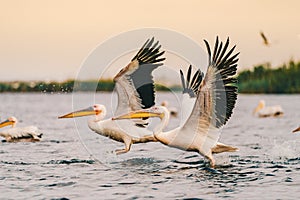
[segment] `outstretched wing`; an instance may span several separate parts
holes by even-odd
[[[132,59],[130,63],[119,72],[114,78],[116,84],[116,88],[118,96],[118,104],[116,114],[126,113],[130,111],[138,110],[151,107],[151,106],[155,105],[155,95],[152,71],[158,67],[163,65],[164,57],[162,57],[165,51],[160,51],[161,46],[158,41],[156,43],[152,37],[151,39],[148,39],[138,52]]]
[[[217,36],[214,48],[212,55],[208,41],[204,40],[208,51],[209,65],[206,74],[199,88],[196,101],[192,113],[182,129],[182,134],[184,134],[185,130],[191,131],[191,127],[197,133],[198,137],[201,135],[202,139],[203,152],[207,152],[211,147],[215,145],[218,139],[219,135],[213,131],[211,131],[224,125],[232,115],[232,111],[235,105],[237,97],[237,86],[234,85],[237,81],[234,75],[236,75],[238,58],[239,53],[232,55],[235,48],[235,46],[228,50],[229,42],[229,37],[224,45],[221,41],[220,44]]]

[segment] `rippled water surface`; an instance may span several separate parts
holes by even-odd
[[[0,115],[2,120],[9,116],[16,116],[20,121],[18,126],[37,125],[44,133],[43,141],[34,143],[0,143],[0,199],[147,199],[186,199],[190,198],[209,199],[227,198],[232,199],[298,199],[300,195],[300,134],[291,134],[292,130],[300,125],[300,95],[239,95],[237,104],[232,117],[227,125],[223,128],[220,141],[240,148],[239,152],[215,155],[218,166],[214,169],[209,168],[208,162],[196,153],[186,152],[166,147],[159,143],[135,144],[129,153],[119,156],[113,155],[112,150],[123,146],[121,144],[93,133],[87,127],[85,118],[76,120],[68,119],[57,120],[58,116],[72,111],[72,95],[30,94],[0,94]],[[268,105],[281,104],[286,114],[280,118],[266,118],[260,119],[252,116],[252,111],[260,99],[264,99]],[[95,101],[105,104],[110,110],[111,94],[105,93],[96,95]],[[172,106],[178,107],[178,103],[172,95],[159,92],[157,103],[167,98]],[[172,128],[179,124],[180,118],[173,118],[169,127]],[[86,94],[80,94],[84,106]]]

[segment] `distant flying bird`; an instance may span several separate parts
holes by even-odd
[[[294,133],[300,131],[300,125],[299,127],[292,131]]]
[[[279,117],[283,115],[285,113],[280,105],[270,106],[265,106],[266,104],[264,100],[260,100],[258,106],[254,109],[253,114],[255,115],[257,113],[259,117],[263,118],[266,117]]]
[[[1,137],[4,137],[6,142],[35,142],[40,141],[41,138],[43,134],[42,133],[38,128],[34,126],[22,127],[15,127],[15,126],[17,123],[17,119],[14,117],[9,117],[7,120],[0,123],[0,128],[11,125],[11,128],[6,130],[1,131],[0,134]]]
[[[147,40],[128,65],[120,70],[120,72],[113,78],[118,97],[118,102],[116,114],[126,113],[132,111],[149,108],[155,104],[155,97],[154,84],[152,75],[152,71],[163,65],[164,57],[162,57],[165,51],[160,51],[161,46],[158,41],[154,43],[154,38]],[[104,120],[106,113],[106,109],[104,105],[96,104],[88,108],[70,113],[59,117],[60,118],[71,118],[92,115],[94,116],[88,121],[89,128],[95,132],[103,136],[108,137],[116,141],[124,143],[124,149],[115,150],[116,154],[120,154],[128,152],[130,149],[132,144],[139,143],[152,142],[156,140],[151,131],[147,130],[147,119],[144,119],[133,122],[129,120],[125,123],[121,123],[108,119]]]
[[[263,40],[263,44],[267,46],[270,46],[270,44],[264,33],[261,31],[260,34]]]
[[[191,101],[195,100],[195,104],[192,107],[192,111],[188,119],[182,126],[166,132],[162,132],[169,122],[169,112],[164,106],[154,106],[148,109],[143,109],[139,111],[135,111],[113,118],[114,120],[129,119],[137,119],[147,117],[158,117],[161,119],[161,123],[156,127],[153,134],[158,141],[168,146],[187,151],[195,151],[209,159],[211,167],[215,167],[215,161],[212,155],[213,153],[230,152],[237,151],[238,149],[218,142],[220,133],[217,129],[226,124],[231,115],[237,99],[237,88],[234,84],[237,78],[232,77],[236,74],[238,57],[239,53],[232,55],[235,48],[235,46],[228,50],[229,42],[229,38],[224,45],[221,41],[220,44],[217,36],[213,54],[211,54],[211,49],[207,41],[204,40],[208,51],[209,63],[206,74],[204,78],[202,73],[198,71],[196,73],[199,75],[193,77],[200,76],[200,85],[196,84],[193,84],[193,78],[190,82],[190,73],[189,71],[186,79],[181,75],[182,83],[187,84],[183,87],[189,91]]]

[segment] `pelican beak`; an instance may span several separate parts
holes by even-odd
[[[292,131],[294,133],[298,131],[300,131],[300,127],[298,127],[298,128]]]
[[[0,123],[0,128],[7,126],[15,124],[14,123],[14,122],[7,120]]]
[[[70,118],[81,117],[86,116],[99,114],[99,111],[98,113],[92,108],[94,107],[91,107],[81,110],[73,112],[70,113],[62,116],[57,117],[60,119],[61,118]]]
[[[150,110],[146,109],[144,110],[134,111],[126,114],[111,118],[113,119],[111,120],[131,119],[144,118],[156,117],[163,118],[163,113],[151,112]]]

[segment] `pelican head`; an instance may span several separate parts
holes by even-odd
[[[169,114],[169,113],[166,107],[162,106],[154,106],[148,109],[145,109],[134,111],[131,112],[123,115],[116,117],[111,118],[114,120],[129,119],[146,118],[153,117],[157,117],[161,119],[165,118],[165,116]]]
[[[166,101],[163,101],[161,102],[161,106],[168,107],[169,104],[168,101],[164,100]]]
[[[16,125],[17,121],[17,119],[16,118],[12,116],[13,117],[10,117],[6,120],[0,123],[0,128],[11,125],[13,127]]]
[[[260,100],[258,105],[253,112],[253,114],[257,113],[257,112],[265,107],[265,101],[264,100]]]
[[[106,109],[104,105],[98,104],[96,104],[92,106],[85,109],[84,109],[69,113],[65,115],[60,116],[57,118],[70,118],[81,117],[86,116],[95,115],[97,120],[100,120],[104,118],[106,114]]]

